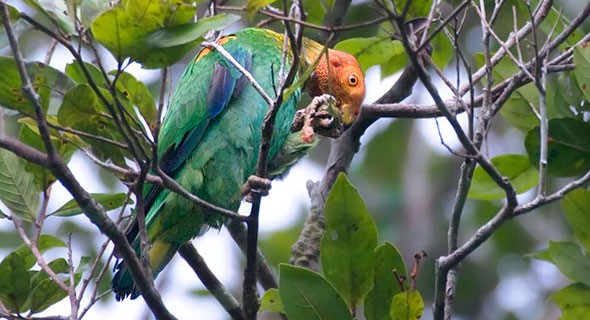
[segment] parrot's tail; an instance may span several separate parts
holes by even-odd
[[[124,260],[120,260],[115,265],[114,269],[116,272],[113,277],[112,282],[112,288],[117,301],[121,301],[129,296],[131,300],[137,298],[140,294],[140,292],[136,285],[130,272]],[[154,278],[158,275],[161,270],[166,266],[174,255],[179,249],[181,245],[159,241],[155,241],[149,248],[148,253],[149,261],[152,268]],[[136,252],[140,253],[139,246],[134,243],[134,247],[136,247]]]

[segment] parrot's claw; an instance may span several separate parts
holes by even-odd
[[[301,136],[302,140],[308,143],[313,142],[315,132],[316,133],[328,137],[335,138],[339,137],[342,131],[342,125],[340,120],[341,116],[340,112],[336,107],[336,101],[332,96],[326,94],[314,97],[311,103],[304,109],[298,110],[293,121],[291,131],[294,132],[301,131]]]
[[[271,187],[271,180],[263,178],[253,175],[251,175],[243,186],[241,191],[245,201],[250,203],[253,202],[253,194],[256,193],[260,194],[262,196],[267,196]]]

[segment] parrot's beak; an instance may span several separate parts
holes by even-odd
[[[342,114],[341,119],[342,125],[344,126],[344,130],[350,127],[358,117],[359,112],[360,108],[356,108],[352,105],[343,103],[340,107],[341,112]]]

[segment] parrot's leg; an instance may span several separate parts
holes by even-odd
[[[251,203],[253,200],[253,193],[258,193],[262,196],[268,195],[271,188],[271,180],[263,178],[253,175],[251,175],[246,183],[242,187],[241,193],[244,198],[244,200]]]

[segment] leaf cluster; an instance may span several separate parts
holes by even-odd
[[[39,313],[68,296],[68,292],[63,290],[44,270],[33,269],[37,261],[29,246],[23,244],[4,258],[0,263],[0,301],[15,315],[24,313],[28,311],[29,315]],[[68,286],[70,281],[70,266],[64,258],[56,258],[46,264]],[[58,238],[45,234],[38,237],[37,246],[40,253],[55,248],[66,247],[65,243]],[[74,284],[78,284],[91,258],[84,256],[73,271]]]
[[[326,228],[320,248],[323,274],[304,268],[281,263],[279,267],[280,276],[279,289],[269,289],[261,299],[261,312],[283,313],[290,319],[353,319],[360,306],[364,306],[364,315],[366,319],[413,319],[420,318],[424,309],[424,303],[419,292],[405,281],[408,277],[405,263],[398,249],[388,241],[377,246],[378,233],[375,224],[360,194],[350,183],[344,174],[340,174],[327,199],[325,206]]]
[[[578,176],[590,170],[590,129],[586,114],[590,111],[590,95],[588,91],[589,84],[585,68],[590,65],[590,45],[583,44],[574,48],[574,61],[578,67],[572,71],[550,76],[547,85],[548,142],[547,169],[549,175],[555,177],[567,177]],[[532,83],[515,90],[499,112],[505,120],[524,134],[524,147],[527,153],[526,155],[507,154],[494,157],[491,161],[499,171],[513,183],[518,194],[524,193],[538,185],[538,172],[541,141],[539,111],[535,108],[539,100],[539,92]],[[479,165],[474,173],[473,184],[469,192],[469,198],[484,200],[502,200],[506,194],[499,188]],[[507,79],[518,72],[518,67],[505,57],[493,70],[495,79],[502,81]],[[478,62],[483,66],[483,56],[479,55]],[[574,35],[572,41],[580,40]]]

